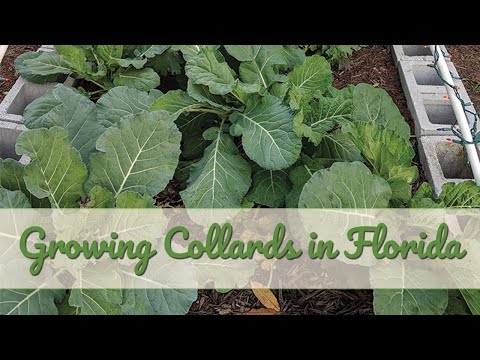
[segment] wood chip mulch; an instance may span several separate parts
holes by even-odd
[[[450,54],[453,62],[466,88],[468,94],[476,110],[480,110],[480,45],[446,45],[447,50]]]
[[[0,77],[10,79],[7,81],[0,81],[0,102],[1,102],[13,85],[19,76],[16,72],[13,64],[16,57],[28,51],[36,51],[41,45],[10,45],[7,50],[0,66]]]
[[[348,291],[336,290],[273,290],[276,296],[280,305],[281,311],[276,314],[281,315],[373,315],[373,307],[372,309],[373,296],[372,291],[363,290],[365,291],[352,290]],[[191,315],[242,315],[247,313],[251,310],[263,307],[251,290],[233,290],[227,293],[219,293],[214,290],[200,290],[197,301],[192,306],[189,313]]]

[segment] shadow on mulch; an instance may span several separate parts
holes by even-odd
[[[20,55],[26,52],[31,51],[36,51],[41,45],[10,45],[7,50],[0,66],[0,77],[3,77],[9,79],[9,81],[0,82],[0,103],[6,95],[6,94],[11,88],[19,76],[16,72],[13,64],[15,59]]]

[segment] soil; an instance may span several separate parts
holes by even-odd
[[[480,110],[480,45],[446,45],[447,50],[450,54],[453,62],[466,88],[468,94],[476,110]]]
[[[0,81],[0,103],[11,88],[19,76],[16,72],[13,64],[15,59],[20,55],[26,52],[31,51],[35,51],[42,45],[10,45],[7,50],[2,62],[0,66],[0,76],[9,80],[5,81]]]

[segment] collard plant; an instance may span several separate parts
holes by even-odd
[[[169,51],[170,45],[56,45],[54,52],[28,52],[19,56],[15,62],[15,69],[25,78],[36,83],[55,82],[62,75],[69,75],[76,79],[83,79],[88,83],[93,84],[95,89],[94,93],[101,93],[117,86],[125,86],[144,91],[149,91],[160,86],[160,75],[156,72],[162,73],[178,71],[179,64],[173,53]]]
[[[332,87],[333,77],[329,62],[317,55],[306,58],[299,47],[271,46],[250,46],[215,46],[179,47],[185,60],[185,72],[188,79],[187,90],[170,91],[154,102],[150,109],[167,111],[175,118],[183,136],[183,151],[177,178],[184,188],[180,194],[187,207],[217,208],[240,207],[245,199],[270,207],[298,207],[303,186],[317,170],[327,169],[336,162],[361,162],[364,167],[386,181],[391,192],[386,203],[395,206],[405,206],[411,198],[411,184],[418,176],[417,168],[411,164],[415,152],[409,142],[410,130],[394,103],[385,91],[366,84],[351,86],[339,90]],[[324,203],[321,207],[336,207]],[[348,204],[335,204],[344,207]]]
[[[434,196],[433,190],[428,183],[424,183],[420,186],[415,195],[411,200],[410,207],[431,209],[436,208],[480,208],[480,187],[476,185],[474,181],[467,181],[456,184],[454,183],[447,183],[443,185],[441,193],[438,197]],[[432,304],[437,304],[439,305],[431,309],[430,313],[437,314],[468,315],[466,314],[480,315],[480,290],[476,289],[461,289],[459,290],[425,290],[420,296],[420,290],[412,291],[419,296],[426,297],[432,300]],[[469,223],[467,222],[462,232],[470,238],[478,239],[479,234],[476,231],[476,226],[471,226],[473,218]],[[403,313],[408,313],[414,305],[408,302],[403,308]],[[379,311],[383,311],[380,307]]]
[[[331,64],[340,68],[344,68],[348,65],[350,56],[352,55],[354,51],[357,51],[366,45],[305,45],[305,50],[318,53],[324,56]]]
[[[179,159],[181,135],[170,114],[164,111],[149,112],[145,110],[162,94],[157,91],[145,92],[125,87],[116,87],[104,95],[96,104],[75,90],[62,85],[58,85],[45,96],[31,103],[24,112],[25,123],[29,129],[19,136],[16,146],[17,154],[28,156],[31,161],[26,167],[17,162],[7,159],[0,161],[0,208],[50,207],[60,209],[84,206],[95,208],[145,208],[154,207],[153,196],[162,191],[173,177]],[[196,297],[196,290],[104,290],[88,289],[64,291],[38,290],[0,290],[0,314],[42,313],[47,314],[68,313],[99,314],[185,314]]]

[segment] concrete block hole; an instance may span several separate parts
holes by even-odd
[[[466,161],[466,156],[464,147],[460,144],[449,143],[445,141],[446,142],[440,142],[436,144],[436,151],[438,160],[442,171],[446,179],[473,179],[473,174],[471,168]]]
[[[449,125],[453,125],[455,121],[456,117],[453,108],[450,104],[425,104],[425,108],[427,115],[428,119],[432,124]]]
[[[25,83],[20,89],[16,95],[6,109],[7,114],[23,115],[24,111],[28,104],[29,104],[38,98],[44,95],[48,88],[53,87],[55,84],[42,85],[30,83]],[[64,83],[68,76],[63,76],[59,79],[59,83]]]
[[[405,55],[410,56],[432,56],[432,54],[429,48],[425,48],[421,45],[402,45],[403,50]]]
[[[412,69],[416,83],[419,85],[436,86],[444,86],[444,84],[434,69],[426,65],[412,65]]]
[[[16,160],[20,160],[20,156],[16,154],[15,147],[16,142],[18,137],[25,129],[23,125],[7,122],[0,121],[0,159],[10,158]]]

